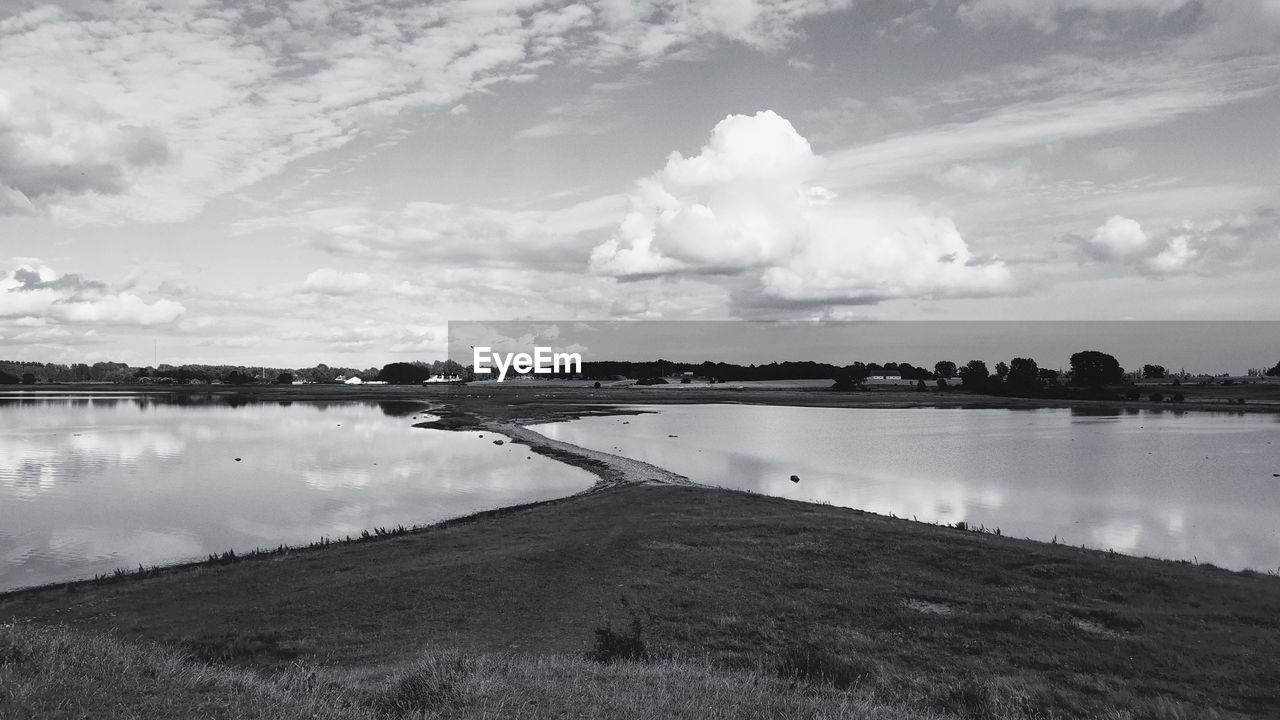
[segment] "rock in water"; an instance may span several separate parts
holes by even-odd
[[[799,483],[800,479],[798,475],[794,474],[790,476],[790,480],[794,483]]]
[[[500,439],[493,441],[493,444],[498,445],[500,445],[499,446],[504,444],[504,441]]]

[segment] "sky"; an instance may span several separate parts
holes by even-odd
[[[673,0],[369,2],[365,0],[69,0],[59,3],[0,2],[0,358],[37,361],[367,366],[444,357],[449,320],[1280,320],[1280,0]]]

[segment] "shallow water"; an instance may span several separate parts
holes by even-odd
[[[113,570],[204,557],[233,548],[239,551],[359,534],[363,529],[427,523],[473,511],[567,495],[589,487],[596,479],[589,473],[527,452],[523,446],[494,446],[491,433],[457,433],[411,427],[427,418],[425,404],[390,402],[227,404],[225,400],[174,402],[182,398],[110,395],[51,396],[47,394],[0,395],[0,589],[91,576]]]
[[[651,414],[622,417],[592,417],[534,427],[549,437],[650,462],[701,482],[796,499],[817,501],[930,522],[1000,528],[1004,534],[1156,557],[1193,560],[1236,569],[1278,570],[1280,563],[1280,469],[1280,417],[1271,415],[1122,411],[959,409],[836,409],[738,405],[640,406]]]

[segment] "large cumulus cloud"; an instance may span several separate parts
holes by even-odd
[[[714,274],[755,278],[758,292],[782,302],[836,304],[868,303],[891,298],[989,295],[1009,291],[1014,283],[1007,267],[996,259],[980,259],[969,247],[950,218],[929,212],[909,199],[866,196],[843,198],[817,184],[824,162],[786,119],[768,110],[751,116],[733,115],[717,124],[708,143],[692,158],[673,152],[663,169],[637,183],[626,216],[611,238],[593,249],[591,270],[623,279],[686,274]]]

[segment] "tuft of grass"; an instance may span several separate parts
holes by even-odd
[[[396,716],[419,715],[442,712],[461,707],[474,698],[474,679],[484,671],[476,658],[464,656],[456,652],[445,652],[426,656],[408,669],[392,677],[380,694],[374,698],[372,704],[383,712]]]
[[[594,646],[589,656],[594,661],[605,664],[617,661],[645,662],[652,658],[643,638],[643,624],[639,615],[632,610],[630,622],[626,630],[616,631],[609,622],[594,630],[595,638]]]

